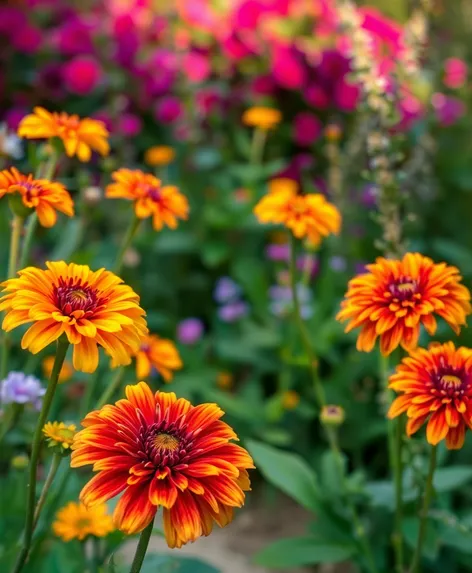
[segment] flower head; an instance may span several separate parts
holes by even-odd
[[[201,338],[203,334],[204,330],[204,326],[201,320],[197,318],[191,317],[181,321],[177,327],[177,337],[179,341],[183,344],[190,345],[197,343]]]
[[[32,375],[25,375],[24,373],[12,371],[8,374],[6,378],[0,382],[0,400],[2,404],[16,403],[19,404],[30,404],[39,409],[42,397],[46,391],[41,385],[40,381]]]
[[[379,336],[381,353],[387,355],[400,345],[407,350],[417,347],[421,324],[431,336],[436,332],[437,325],[435,315],[442,317],[456,333],[460,333],[460,326],[466,324],[466,317],[472,310],[469,290],[460,283],[461,277],[457,268],[442,263],[438,264],[418,253],[407,253],[402,260],[377,259],[376,263],[366,266],[368,272],[355,277],[349,283],[347,292],[337,319],[341,321],[349,321],[345,332],[361,326],[361,331],[357,340],[357,350],[371,352]]]
[[[9,170],[0,171],[0,198],[7,194],[11,194],[16,192],[20,193],[22,203],[26,209],[35,209],[42,227],[51,227],[57,222],[57,215],[56,211],[60,211],[70,217],[74,216],[74,205],[71,197],[65,187],[60,183],[50,181],[46,179],[34,179],[32,174],[24,175],[13,167]]]
[[[318,245],[322,238],[332,233],[338,234],[341,224],[341,216],[336,207],[327,201],[322,194],[299,194],[297,184],[294,180],[281,178],[271,181],[269,193],[261,199],[254,209],[254,213],[261,223],[269,223],[282,224],[293,232],[295,238],[307,238],[313,246]]]
[[[224,276],[224,277],[219,278],[215,286],[213,295],[216,302],[223,304],[236,300],[238,300],[241,294],[241,288],[234,280],[229,277]]]
[[[163,507],[164,531],[169,547],[179,547],[204,535],[209,535],[215,522],[222,528],[232,520],[234,507],[241,507],[250,484],[247,469],[252,468],[252,459],[243,448],[229,441],[238,438],[230,426],[219,420],[224,412],[215,404],[203,404],[195,407],[185,399],[176,397],[174,393],[152,392],[147,384],[141,383],[126,387],[126,398],[88,414],[83,422],[84,429],[77,434],[74,442],[71,463],[72,468],[91,464],[97,473],[83,488],[80,497],[85,504],[93,506],[122,493],[114,513],[114,521],[117,527],[129,535],[144,529],[154,517],[159,506]]]
[[[388,387],[401,394],[393,402],[388,413],[388,418],[394,418],[406,412],[408,419],[406,430],[409,437],[416,432],[427,421],[426,436],[429,444],[436,445],[445,438],[447,449],[459,449],[463,446],[466,427],[472,428],[472,350],[464,347],[455,348],[452,341],[442,345],[432,344],[429,349],[418,348],[405,358],[390,378]]]
[[[243,113],[242,120],[246,126],[258,128],[264,130],[270,130],[277,126],[282,121],[282,115],[280,111],[272,108],[257,106],[250,108]]]
[[[107,508],[105,504],[99,504],[92,507],[87,507],[82,503],[70,502],[57,512],[56,518],[52,526],[54,534],[66,542],[76,539],[81,541],[90,535],[97,537],[104,537],[115,530],[111,516],[107,514]]]
[[[147,149],[144,156],[144,160],[146,164],[152,167],[166,166],[172,162],[175,158],[175,151],[172,147],[163,145],[154,146]]]
[[[144,337],[141,342],[138,352],[136,354],[136,374],[138,379],[147,378],[149,377],[153,368],[162,376],[165,382],[169,382],[172,380],[174,371],[181,369],[183,365],[177,349],[171,340],[161,338],[153,334]]]
[[[328,426],[338,426],[342,425],[345,419],[345,411],[341,406],[337,405],[330,404],[323,407],[320,414],[320,420],[323,425]]]
[[[54,448],[61,453],[67,452],[71,447],[73,443],[73,439],[76,432],[76,425],[67,425],[62,422],[47,422],[43,427],[42,431],[46,438],[50,448]]]
[[[94,272],[87,266],[61,262],[46,262],[47,270],[29,267],[19,272],[19,277],[2,282],[4,296],[0,298],[0,310],[8,310],[1,327],[8,332],[23,324],[34,322],[22,337],[21,347],[35,354],[64,334],[73,346],[73,367],[84,372],[94,372],[99,364],[98,344],[112,359],[112,366],[125,365],[131,363],[131,357],[139,348],[142,337],[147,333],[144,312],[139,305],[139,296],[117,276],[103,268]]]
[[[61,369],[59,376],[58,382],[61,383],[67,382],[73,376],[74,372],[72,365],[69,361],[65,360]],[[55,357],[51,355],[44,358],[42,362],[42,366],[43,374],[46,379],[50,379],[55,360]]]
[[[135,212],[138,219],[144,219],[152,216],[154,229],[159,232],[165,225],[172,229],[177,228],[177,219],[187,220],[189,207],[186,197],[174,186],[163,186],[161,180],[150,174],[145,173],[139,170],[120,169],[111,174],[115,182],[107,186],[105,195],[109,198],[122,198],[134,201]]]
[[[96,151],[105,157],[109,152],[108,131],[102,121],[89,118],[81,119],[76,115],[69,115],[64,112],[59,113],[55,112],[51,113],[41,107],[35,107],[32,113],[23,118],[18,128],[18,136],[30,139],[48,139],[56,137],[60,138],[64,145],[67,156],[71,157],[77,155],[80,161],[86,162],[90,160],[92,151]]]

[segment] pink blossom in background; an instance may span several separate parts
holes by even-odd
[[[306,102],[311,106],[318,109],[323,110],[328,108],[330,104],[330,99],[328,93],[319,85],[311,85],[306,88],[304,92],[304,97]]]
[[[77,16],[67,21],[57,29],[54,42],[58,50],[64,55],[69,56],[89,54],[93,53],[94,49],[92,33],[92,27]]]
[[[378,9],[370,7],[359,8],[359,13],[363,15],[364,19],[362,24],[362,28],[370,33],[372,39],[378,56],[381,57],[387,51],[387,55],[391,58],[399,54],[402,48],[402,28],[400,24],[382,14]]]
[[[63,69],[63,76],[66,87],[71,92],[80,95],[89,95],[98,85],[102,77],[102,69],[100,64],[97,60],[90,56],[78,56],[66,63]]]
[[[60,99],[65,95],[63,75],[63,66],[57,62],[51,62],[42,66],[39,71],[37,78],[37,87],[42,90],[44,89],[48,91],[48,96],[56,99]]]
[[[230,60],[237,61],[249,56],[253,53],[251,49],[233,32],[221,38],[220,45],[223,55],[230,59]]]
[[[452,125],[459,119],[464,116],[466,109],[464,102],[455,97],[447,96],[441,93],[434,93],[431,98],[431,102],[436,114],[438,121],[445,127]]]
[[[299,112],[295,118],[293,126],[293,134],[295,142],[300,146],[309,146],[315,142],[320,136],[323,130],[323,125],[319,118],[309,112]]]
[[[334,94],[335,101],[338,107],[343,111],[349,112],[354,111],[357,107],[360,95],[360,91],[359,86],[351,83],[344,78],[341,78],[337,83],[335,87]]]
[[[319,64],[316,69],[317,75],[319,75],[325,82],[330,83],[336,82],[336,80],[345,76],[350,70],[349,60],[340,52],[337,50],[325,50],[321,55],[321,59]]]
[[[6,5],[8,6],[0,6],[0,33],[12,38],[19,30],[28,25],[27,18],[24,12],[18,8]]]
[[[159,101],[156,105],[154,111],[157,121],[165,124],[169,124],[174,122],[179,119],[183,112],[183,108],[181,102],[177,97],[173,96],[166,96]]]
[[[22,53],[31,55],[37,52],[41,48],[43,41],[42,33],[39,29],[27,23],[14,32],[16,33],[10,35],[10,40],[14,48],[18,51]]]
[[[209,56],[195,51],[191,51],[184,55],[182,66],[182,70],[186,78],[192,82],[199,83],[204,81],[211,75],[211,66]]]
[[[210,114],[221,105],[222,101],[222,97],[218,90],[214,88],[209,87],[200,89],[196,94],[196,99],[197,107],[199,111],[202,115],[206,116]]]
[[[272,71],[276,82],[281,86],[288,89],[297,90],[302,89],[306,83],[307,76],[305,67],[300,57],[295,54],[291,49],[277,45],[273,54],[272,61]]]
[[[9,129],[16,131],[21,121],[30,111],[29,109],[21,107],[13,107],[6,112],[4,119]]]
[[[467,65],[462,59],[456,58],[450,58],[445,61],[444,68],[444,84],[448,87],[452,89],[456,89],[462,87],[466,83],[467,79],[468,70]]]
[[[276,86],[275,85],[273,77],[270,75],[260,75],[253,79],[251,86],[251,90],[254,95],[271,95],[274,91]]]
[[[111,115],[108,111],[104,110],[100,110],[92,115],[93,118],[103,122],[110,133],[114,132],[113,124],[113,120]]]
[[[232,24],[236,30],[241,30],[246,29],[253,30],[256,28],[264,11],[263,2],[256,0],[244,0],[236,9],[232,17]]]
[[[128,137],[132,137],[137,136],[141,132],[142,128],[142,123],[141,119],[137,115],[130,113],[124,113],[118,118],[117,127],[117,131],[123,135]]]
[[[398,103],[398,107],[401,117],[399,124],[396,126],[397,130],[405,130],[410,128],[412,124],[424,114],[424,107],[421,101],[415,96],[409,93],[404,93]]]

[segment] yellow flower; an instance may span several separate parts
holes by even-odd
[[[271,108],[259,106],[255,106],[250,108],[243,113],[242,120],[246,126],[258,128],[264,130],[269,130],[274,128],[281,122],[282,118],[281,111]]]
[[[233,385],[233,376],[230,372],[224,371],[220,371],[217,375],[216,381],[217,385],[220,389],[227,390],[231,389]]]
[[[107,514],[107,507],[104,503],[96,505],[92,507],[87,507],[82,503],[70,502],[56,513],[56,519],[53,523],[52,527],[54,534],[66,542],[76,539],[81,541],[90,535],[97,537],[104,537],[115,530],[111,516]]]
[[[67,382],[74,374],[74,370],[71,363],[66,360],[64,362],[60,372],[58,382],[61,383]],[[42,368],[44,377],[49,380],[50,378],[55,360],[55,356],[48,356],[42,360]]]
[[[165,225],[172,229],[177,228],[178,219],[187,219],[189,208],[187,198],[174,186],[163,186],[160,179],[151,174],[145,173],[139,170],[131,170],[122,168],[112,174],[114,182],[106,187],[106,198],[121,198],[134,201],[135,215],[141,220],[152,216],[154,229],[159,232]]]
[[[60,211],[71,218],[74,214],[74,204],[72,199],[65,187],[60,183],[50,181],[46,179],[34,179],[31,174],[25,175],[19,172],[14,166],[9,170],[0,171],[0,198],[7,194],[19,192],[23,206],[27,209],[35,209],[40,223],[45,227],[53,227],[57,220],[57,216],[56,211]]]
[[[292,390],[285,390],[282,395],[282,406],[287,410],[291,410],[295,409],[298,405],[300,401],[300,396],[296,391]]]
[[[62,139],[67,156],[71,157],[75,155],[83,162],[89,162],[93,150],[104,156],[109,154],[108,131],[103,122],[89,118],[81,119],[76,115],[69,115],[64,112],[59,113],[55,112],[51,113],[41,107],[34,107],[34,113],[23,118],[18,129],[18,136],[30,139],[48,139],[56,137]]]
[[[175,157],[175,150],[169,146],[162,145],[160,146],[154,146],[147,149],[144,156],[144,160],[146,164],[152,167],[165,166],[169,164],[174,161]]]
[[[148,378],[154,368],[161,374],[165,382],[170,382],[173,377],[173,371],[181,369],[183,365],[177,349],[172,341],[158,337],[157,335],[148,335],[142,340],[141,345],[136,355],[136,375],[138,379]]]
[[[67,425],[62,422],[47,422],[43,427],[42,431],[48,442],[48,447],[56,447],[60,450],[68,450],[71,448],[76,431],[76,425]]]
[[[46,262],[47,270],[29,267],[19,271],[19,277],[8,280],[1,284],[5,295],[0,298],[0,311],[7,311],[1,327],[8,332],[23,324],[33,323],[23,336],[21,343],[22,348],[36,354],[63,335],[67,336],[68,341],[73,347],[73,367],[84,372],[94,372],[98,366],[99,356],[97,344],[112,358],[112,366],[127,365],[139,348],[140,342],[147,332],[144,310],[140,307],[138,295],[117,276],[103,268],[94,272],[87,266],[61,262]]]

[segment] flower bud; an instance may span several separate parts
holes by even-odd
[[[320,416],[320,420],[322,424],[326,426],[337,427],[343,424],[345,417],[345,411],[341,406],[337,405],[328,405],[323,407]]]

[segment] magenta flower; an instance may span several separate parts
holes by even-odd
[[[123,135],[127,137],[133,137],[137,135],[141,132],[142,128],[142,122],[139,116],[131,113],[125,113],[120,116],[118,120],[117,131]]]
[[[198,342],[201,338],[203,334],[204,330],[204,326],[201,320],[197,318],[191,318],[183,319],[178,325],[177,328],[177,337],[180,343],[188,345],[192,345]]]
[[[307,78],[306,69],[300,58],[289,48],[278,46],[275,49],[272,59],[272,70],[275,81],[281,86],[288,89],[297,90],[303,89],[306,83]]]
[[[323,129],[323,124],[315,115],[309,112],[299,112],[295,118],[293,127],[294,133],[294,141],[300,146],[311,146],[320,136]]]
[[[444,126],[448,126],[453,124],[465,114],[466,110],[464,102],[455,97],[447,96],[441,93],[434,93],[431,98],[432,105],[436,114],[438,121]]]
[[[174,122],[182,116],[183,112],[183,107],[180,101],[177,97],[173,96],[167,96],[159,101],[156,105],[154,111],[157,121],[166,124],[170,124]]]
[[[183,71],[189,81],[195,83],[199,83],[204,81],[211,75],[211,68],[209,56],[195,51],[191,51],[184,55],[182,65]]]
[[[468,68],[466,63],[462,59],[456,58],[449,58],[445,61],[444,68],[445,72],[444,79],[444,84],[448,87],[452,89],[456,89],[461,87],[465,84],[467,80]]]
[[[87,95],[94,91],[100,82],[102,77],[102,68],[97,60],[90,56],[77,56],[64,65],[63,76],[67,89],[71,92],[80,95]]]

